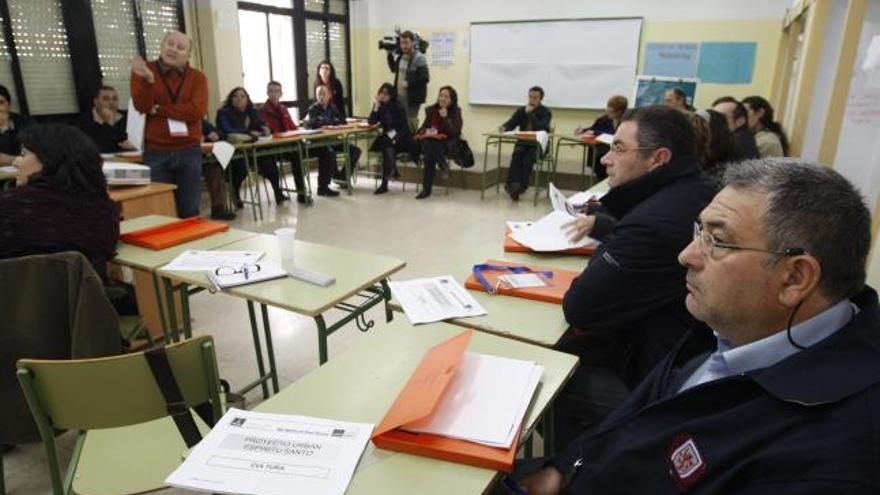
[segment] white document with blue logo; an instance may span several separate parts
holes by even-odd
[[[305,494],[314,495],[342,495],[346,490],[375,425],[366,423],[355,423],[300,416],[263,413],[232,408],[191,452],[183,463],[166,480],[167,484],[181,488],[218,493],[273,495]]]
[[[395,281],[389,282],[389,287],[394,297],[400,305],[411,324],[428,323],[450,319],[486,315],[486,310],[474,299],[472,295],[451,276],[447,276],[416,279],[405,281]]]

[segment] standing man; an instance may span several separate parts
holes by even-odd
[[[549,132],[552,113],[548,108],[542,105],[544,94],[543,89],[537,85],[528,90],[528,102],[526,106],[520,107],[516,110],[509,120],[500,127],[500,132],[507,132],[518,128],[520,132],[535,131],[544,131]],[[539,149],[535,142],[517,141],[511,159],[505,189],[513,201],[518,201],[520,196],[528,187],[530,175],[537,160]]]
[[[128,141],[126,129],[126,115],[118,110],[118,93],[112,86],[101,85],[93,97],[93,106],[88,113],[81,117],[77,126],[94,141],[101,153],[111,153],[136,149],[134,145]]]
[[[729,130],[733,133],[740,159],[752,159],[760,157],[754,136],[748,126],[747,109],[743,103],[730,96],[725,96],[717,99],[713,104],[713,110],[723,114],[727,120]]]
[[[135,108],[147,116],[144,134],[144,163],[150,167],[152,180],[176,184],[175,199],[179,216],[183,218],[199,215],[200,179],[202,168],[202,153],[200,145],[202,138],[202,118],[207,112],[208,91],[206,77],[202,72],[189,66],[188,62],[193,42],[179,30],[166,33],[160,47],[160,56],[157,61],[147,62],[138,55],[132,61],[131,93]]]
[[[388,53],[387,59],[390,70],[396,74],[394,83],[398,93],[398,97],[407,112],[407,116],[411,131],[418,126],[419,107],[426,101],[427,85],[430,79],[427,58],[415,46],[415,35],[410,31],[404,31],[399,38],[401,53],[395,58],[394,54]]]

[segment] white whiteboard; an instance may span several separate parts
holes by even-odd
[[[589,19],[488,23],[471,23],[470,32],[469,103],[477,104],[522,105],[526,102],[528,88],[537,84],[545,90],[545,106],[561,108],[604,108],[608,97],[615,94],[630,95],[635,83],[639,53],[642,18],[618,18],[614,19]]]

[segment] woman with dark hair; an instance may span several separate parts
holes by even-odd
[[[327,86],[330,90],[330,101],[336,108],[344,121],[346,117],[346,112],[344,92],[342,83],[337,77],[335,68],[330,61],[325,60],[318,63],[316,76],[313,85],[313,92],[320,86]]]
[[[369,120],[369,124],[380,124],[383,133],[372,143],[370,150],[382,153],[383,173],[381,185],[375,190],[373,194],[382,194],[388,192],[388,181],[391,176],[400,177],[396,164],[396,153],[401,152],[408,152],[414,156],[414,143],[408,122],[406,111],[398,99],[396,88],[391,84],[386,82],[381,85],[374,100]]]
[[[774,110],[767,100],[759,96],[749,96],[741,101],[746,106],[748,126],[755,138],[756,143],[761,158],[775,156],[789,156],[789,144],[784,131],[779,123],[774,121]]]
[[[11,109],[12,100],[9,90],[4,86],[0,84],[0,166],[6,166],[11,165],[14,159],[19,156],[21,149],[21,145],[18,136],[20,132],[30,124],[30,120],[25,116],[12,112]]]
[[[69,251],[78,251],[88,259],[102,279],[107,279],[106,263],[114,254],[119,235],[120,208],[109,198],[100,155],[96,146],[83,132],[73,126],[61,124],[40,124],[29,127],[20,134],[22,153],[12,164],[18,168],[17,187],[0,194],[0,258],[4,258]]]
[[[726,117],[722,114],[710,109],[704,111],[708,119],[709,137],[707,155],[704,167],[705,174],[720,182],[727,164],[741,160],[735,138],[728,125]]]
[[[421,141],[425,168],[421,193],[417,194],[416,199],[424,199],[431,195],[434,176],[437,165],[446,163],[446,159],[456,155],[460,148],[460,137],[463,123],[455,89],[450,86],[442,86],[439,91],[436,103],[425,109],[425,118],[417,132],[418,137]]]
[[[231,143],[252,141],[263,135],[271,135],[271,129],[263,122],[255,108],[249,95],[243,87],[235,87],[228,95],[223,106],[217,112],[216,120],[218,129]],[[290,199],[282,191],[277,167],[274,162],[266,161],[258,161],[258,168],[261,174],[268,179],[274,192],[276,203],[280,204]],[[240,188],[247,174],[246,165],[242,160],[235,160],[231,165],[231,179],[234,196],[234,202],[237,209],[243,208],[243,204],[240,198]]]

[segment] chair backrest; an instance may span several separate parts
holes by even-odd
[[[152,420],[168,416],[165,402],[144,355],[140,352],[121,356],[80,360],[46,360],[22,359],[18,361],[18,377],[35,419],[45,440],[44,428],[47,424],[53,428],[83,430],[124,426]],[[168,359],[187,406],[192,407],[210,400],[216,421],[221,412],[219,379],[212,337],[201,336],[166,347]]]

